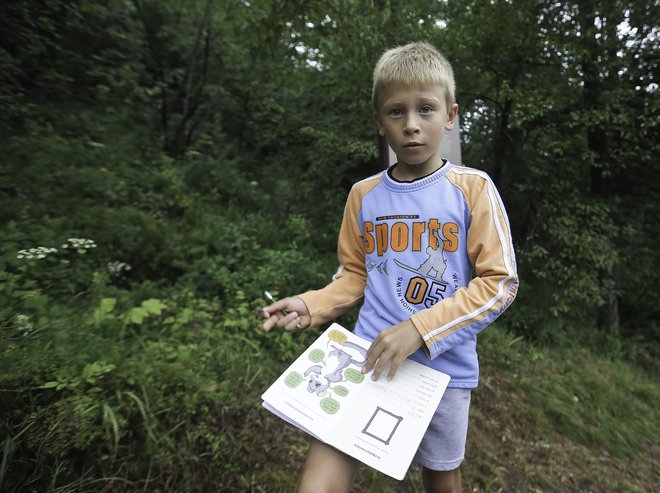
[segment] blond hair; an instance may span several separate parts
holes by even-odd
[[[384,87],[395,84],[403,85],[408,87],[415,86],[423,86],[439,84],[445,88],[448,108],[454,103],[455,95],[455,84],[452,66],[443,55],[434,47],[428,43],[418,42],[393,48],[385,52],[376,64],[373,75],[372,99],[375,110],[378,110],[378,94]]]

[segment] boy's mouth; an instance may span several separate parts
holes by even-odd
[[[403,145],[405,146],[402,146],[406,148],[410,148],[419,147],[423,145],[423,144],[416,142],[410,142]]]

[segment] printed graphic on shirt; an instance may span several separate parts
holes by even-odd
[[[368,221],[363,222],[365,234],[363,238],[367,254],[374,253],[385,260],[380,262],[369,260],[366,266],[368,272],[376,271],[381,274],[389,276],[388,267],[389,257],[401,252],[424,252],[426,256],[419,256],[421,263],[414,264],[393,258],[394,265],[409,274],[397,276],[394,286],[396,297],[400,304],[412,314],[424,308],[429,308],[451,294],[458,288],[458,276],[456,272],[447,273],[447,256],[458,249],[459,226],[453,222],[441,223],[437,218],[419,222],[419,215],[399,216],[378,216],[374,222]],[[392,225],[385,221],[396,220]],[[402,219],[409,219],[404,223]],[[451,282],[454,289],[450,289]]]
[[[400,267],[429,278],[444,282],[442,277],[446,269],[447,263],[444,254],[444,241],[437,229],[432,231],[432,232],[437,241],[436,247],[429,245],[426,250],[428,257],[418,268],[415,268],[404,264],[395,259],[394,262]]]
[[[367,271],[369,272],[376,268],[377,271],[381,274],[388,276],[387,265],[388,260],[386,259],[385,261],[378,264],[377,264],[373,262],[369,262],[366,266]]]
[[[426,309],[444,298],[449,284],[443,278],[447,265],[447,261],[444,255],[444,241],[437,229],[433,233],[437,241],[436,247],[430,246],[426,247],[427,259],[417,268],[407,265],[395,259],[393,260],[399,267],[419,275],[410,279],[406,290],[402,289],[403,277],[399,278],[397,285],[397,296],[401,305],[413,314],[417,311],[412,305],[423,305]]]
[[[409,250],[416,252],[421,251],[426,238],[428,245],[435,249],[438,247],[438,242],[442,240],[444,252],[455,252],[458,248],[458,238],[459,228],[457,224],[453,222],[440,223],[439,219],[431,219],[427,221],[415,221],[411,223],[399,220],[391,225],[386,222],[379,222],[379,220],[394,218],[398,219],[411,217],[418,218],[418,216],[386,216],[376,218],[377,222],[367,221],[363,222],[364,234],[363,239],[367,255],[376,252],[380,258],[391,249],[394,252],[403,252]]]

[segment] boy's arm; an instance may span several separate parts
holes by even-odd
[[[426,353],[432,359],[451,348],[462,343],[480,331],[495,320],[511,303],[517,294],[518,280],[515,257],[507,215],[500,197],[491,180],[482,174],[477,175],[467,172],[458,174],[452,180],[457,187],[462,190],[471,212],[471,222],[467,234],[467,251],[470,261],[474,268],[476,276],[467,287],[457,290],[454,295],[441,301],[430,308],[418,312],[411,317],[412,322],[423,339]]]
[[[336,318],[349,308],[359,303],[363,298],[367,275],[365,264],[365,257],[364,244],[358,220],[361,203],[361,199],[365,192],[365,186],[355,185],[349,194],[345,208],[338,241],[338,256],[340,265],[331,282],[325,287],[319,290],[309,291],[297,296],[304,301],[311,316],[311,326],[321,325]]]

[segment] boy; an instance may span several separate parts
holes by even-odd
[[[363,299],[354,333],[372,341],[363,372],[373,371],[372,379],[377,380],[390,363],[387,378],[394,378],[401,363],[408,357],[452,376],[448,388],[414,458],[422,467],[423,482],[428,492],[461,492],[459,467],[464,455],[471,389],[478,385],[477,335],[512,303],[519,285],[507,216],[497,191],[485,173],[441,160],[439,150],[444,132],[452,128],[459,108],[454,101],[454,80],[451,66],[435,48],[425,43],[413,43],[387,51],[375,66],[373,85],[374,120],[381,135],[385,137],[397,156],[397,163],[385,171],[354,184],[349,194],[338,239],[339,270],[325,288],[280,300],[263,309],[264,331],[276,326],[290,332],[327,323]],[[313,438],[298,486],[299,492],[348,491],[360,462]]]

